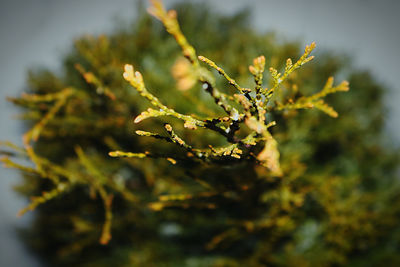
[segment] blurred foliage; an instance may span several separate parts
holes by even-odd
[[[39,69],[29,72],[29,93],[11,100],[25,112],[20,116],[29,130],[24,137],[25,149],[3,142],[11,151],[2,160],[5,166],[20,169],[25,176],[17,191],[26,196],[36,196],[24,212],[36,208],[36,215],[31,228],[24,231],[23,237],[29,247],[49,265],[60,266],[338,266],[400,266],[400,232],[400,193],[397,176],[399,157],[383,134],[384,110],[382,100],[384,88],[367,72],[353,70],[348,59],[331,52],[319,53],[316,60],[305,65],[286,79],[276,93],[279,97],[296,99],[318,93],[332,75],[347,78],[351,88],[350,92],[328,95],[325,101],[339,113],[337,120],[313,109],[299,110],[274,110],[267,113],[266,119],[277,124],[268,129],[279,145],[281,177],[272,174],[269,169],[247,160],[232,164],[198,164],[194,162],[157,159],[110,158],[108,152],[114,150],[157,153],[168,155],[185,155],[185,150],[171,143],[135,135],[138,126],[131,119],[150,106],[122,77],[124,63],[132,64],[139,69],[150,91],[170,107],[180,113],[206,117],[223,117],[223,111],[196,80],[174,39],[163,29],[162,24],[147,15],[142,6],[138,6],[139,17],[130,26],[107,35],[83,37],[75,41],[74,47],[65,58],[62,73]],[[198,53],[218,62],[239,83],[254,88],[254,81],[248,70],[253,58],[264,55],[268,66],[284,71],[287,58],[298,59],[302,53],[300,43],[283,41],[273,34],[260,34],[250,27],[248,11],[225,17],[199,4],[185,4],[176,5],[182,31]],[[140,128],[163,133],[163,122],[168,121],[189,145],[202,148],[227,146],[227,138],[211,131],[186,129],[177,118],[164,117],[140,121]],[[216,87],[228,95],[235,93],[235,89],[216,73]],[[10,159],[10,155],[33,161],[34,168]],[[270,79],[269,87],[274,87],[274,79]],[[257,147],[254,153],[260,153],[262,147]]]

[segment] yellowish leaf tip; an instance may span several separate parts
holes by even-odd
[[[109,152],[108,155],[112,157],[118,157],[118,155],[117,151],[111,151],[113,152]]]
[[[137,133],[135,134],[142,136],[147,134],[147,132],[140,130],[138,130],[134,132]]]
[[[107,245],[111,239],[111,234],[109,233],[106,233],[102,234],[102,235],[99,242],[100,242],[101,245]]]
[[[172,132],[172,126],[169,124],[165,124],[164,126],[165,128],[168,132]]]
[[[124,76],[125,80],[129,81],[133,80],[134,76],[134,70],[133,66],[129,64],[125,64],[124,69],[123,78]]]
[[[166,158],[168,161],[174,165],[177,163],[175,159],[171,158]]]
[[[155,211],[159,211],[163,209],[164,206],[163,203],[155,202],[154,203],[150,203],[149,206],[149,208]]]
[[[177,18],[177,14],[176,10],[168,10],[167,15],[172,19],[176,19]]]

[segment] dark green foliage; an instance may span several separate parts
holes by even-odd
[[[168,121],[185,141],[195,147],[227,146],[226,140],[215,133],[201,129],[193,131],[184,128],[182,123],[173,118],[153,118],[134,125],[132,119],[150,106],[122,77],[124,63],[132,64],[140,70],[149,90],[170,107],[183,114],[225,115],[198,83],[188,90],[177,90],[171,70],[182,54],[173,38],[165,32],[160,23],[141,12],[139,19],[129,27],[106,36],[87,37],[77,40],[70,54],[66,57],[62,73],[58,75],[46,70],[34,70],[29,77],[30,93],[41,95],[60,92],[66,88],[73,88],[74,93],[42,129],[38,140],[32,144],[45,174],[56,174],[57,178],[42,179],[40,171],[25,174],[19,191],[27,196],[36,196],[54,189],[59,190],[56,197],[37,207],[34,225],[23,234],[28,245],[41,256],[46,263],[56,266],[205,266],[375,266],[379,265],[398,266],[400,258],[396,253],[400,248],[400,193],[396,173],[399,161],[398,154],[386,146],[382,130],[384,115],[382,100],[384,90],[369,73],[350,70],[345,60],[331,53],[322,53],[312,62],[305,65],[286,81],[282,94],[296,93],[293,97],[307,96],[321,90],[330,76],[345,76],[350,83],[351,91],[327,96],[326,102],[340,114],[336,120],[317,110],[287,110],[268,113],[267,118],[277,124],[269,130],[278,143],[283,177],[275,177],[264,167],[245,161],[232,165],[203,165],[185,161],[172,164],[164,159],[117,159],[107,156],[110,150],[185,155],[184,150],[167,142],[135,135],[135,129],[164,132],[163,122]],[[268,65],[281,71],[287,58],[299,58],[303,51],[298,43],[282,42],[273,34],[258,34],[249,25],[246,11],[231,17],[223,17],[200,6],[184,4],[176,7],[183,32],[198,53],[218,62],[240,85],[254,86],[248,70],[253,58],[264,54]],[[12,100],[24,108],[26,124],[33,127],[54,105],[47,102],[38,104],[21,97]],[[105,219],[104,206],[112,199],[111,239],[107,245],[98,244]],[[235,91],[219,76],[216,82],[221,91],[231,94]],[[54,187],[61,181],[72,185],[65,188]],[[299,91],[289,91],[295,83]],[[57,173],[54,164],[64,169]]]

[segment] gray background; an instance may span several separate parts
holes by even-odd
[[[261,31],[274,30],[289,39],[301,39],[304,43],[316,42],[319,49],[332,49],[351,54],[356,68],[364,68],[372,70],[376,78],[390,89],[386,99],[388,111],[386,126],[388,134],[395,145],[400,145],[400,105],[399,64],[400,21],[399,17],[400,1],[392,0],[280,0],[214,1],[208,0],[211,6],[224,13],[231,13],[246,6],[252,7],[253,11],[252,23]],[[5,101],[5,96],[16,96],[23,90],[27,68],[39,65],[48,67],[55,70],[59,69],[62,55],[66,53],[71,46],[72,40],[82,34],[108,32],[112,30],[116,17],[129,19],[135,15],[135,5],[133,0],[71,0],[67,1],[57,0],[0,0],[0,140],[9,140],[21,145],[21,128],[19,122],[13,119],[18,111]],[[28,224],[32,214],[17,219],[15,213],[26,204],[26,200],[19,198],[12,191],[12,185],[17,183],[19,177],[14,171],[0,168],[0,266],[40,266],[34,257],[28,253],[16,237],[14,227]],[[167,6],[176,1],[165,1]]]

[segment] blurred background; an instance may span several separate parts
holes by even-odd
[[[400,41],[399,18],[400,2],[395,0],[346,0],[335,1],[331,0],[285,0],[281,1],[257,0],[214,1],[208,0],[206,4],[222,13],[230,14],[248,7],[252,13],[252,24],[260,31],[274,31],[288,40],[299,40],[305,44],[315,41],[318,49],[330,49],[351,55],[354,66],[360,69],[369,69],[384,86],[390,89],[386,97],[387,114],[386,126],[387,132],[396,147],[400,144],[400,104],[400,86],[398,81],[400,56],[398,45]],[[72,1],[52,0],[0,0],[0,140],[8,140],[20,145],[23,130],[19,121],[12,119],[18,111],[4,99],[8,96],[15,96],[24,90],[27,69],[34,66],[43,66],[55,70],[61,68],[61,58],[69,49],[73,39],[85,34],[94,34],[112,31],[118,23],[125,23],[135,18],[135,0],[76,0]],[[28,214],[21,218],[16,218],[17,211],[25,205],[26,201],[19,197],[12,191],[12,187],[18,180],[18,172],[1,168],[0,189],[0,266],[40,266],[34,257],[27,252],[17,237],[15,228],[28,224],[32,215]],[[178,1],[164,1],[167,7]]]

